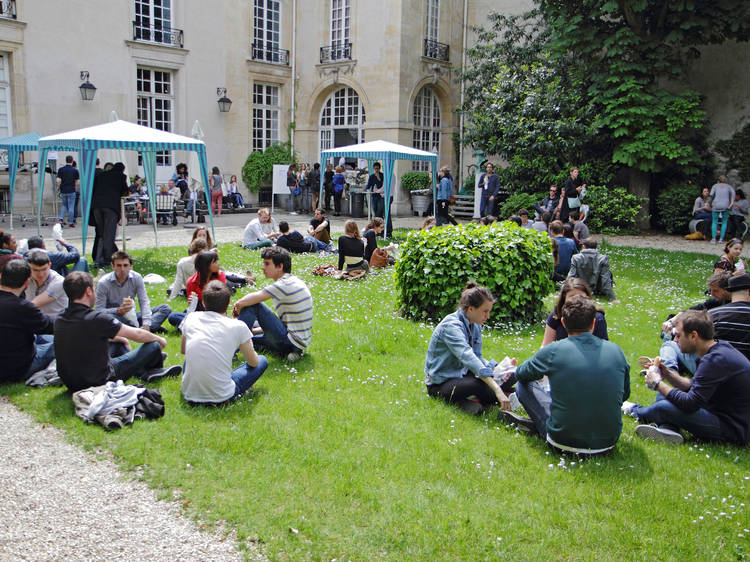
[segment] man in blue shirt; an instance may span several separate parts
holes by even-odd
[[[59,218],[60,223],[64,224],[64,220],[67,210],[68,219],[70,227],[75,227],[76,210],[75,206],[76,198],[76,188],[79,184],[79,173],[77,169],[72,166],[73,160],[73,156],[69,155],[66,158],[66,165],[60,168],[57,173],[56,182],[62,197],[62,206]]]
[[[683,353],[696,354],[699,358],[693,379],[685,377],[668,368],[658,356],[646,371],[645,380],[648,387],[656,392],[656,400],[651,406],[642,406],[628,402],[623,405],[623,412],[638,419],[643,425],[637,426],[635,432],[642,438],[678,444],[685,442],[680,430],[685,429],[698,439],[745,445],[750,441],[750,360],[727,342],[714,340],[714,324],[705,311],[688,310],[680,314],[675,326],[675,339]]]
[[[563,223],[557,220],[550,223],[549,228],[550,236],[558,243],[558,262],[554,268],[553,280],[557,282],[566,280],[571,266],[571,259],[573,255],[578,253],[576,245],[574,241],[563,236]]]

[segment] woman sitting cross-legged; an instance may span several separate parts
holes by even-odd
[[[365,251],[365,245],[362,239],[357,225],[354,220],[347,220],[344,226],[345,234],[341,236],[338,240],[339,261],[338,266],[339,270],[343,269],[345,264],[347,273],[358,270],[364,270],[366,273],[369,269],[369,263],[364,259]]]
[[[488,289],[470,281],[461,294],[458,310],[445,317],[435,329],[430,341],[425,362],[425,382],[429,396],[443,398],[447,403],[456,404],[467,413],[480,414],[489,406],[498,402],[503,410],[510,410],[510,402],[506,395],[513,383],[514,378],[506,382],[503,389],[493,380],[493,371],[498,362],[485,360],[482,356],[482,338],[481,327],[489,318],[491,309],[495,300]],[[472,395],[477,401],[471,400]]]
[[[567,298],[576,295],[582,295],[593,298],[591,289],[585,281],[579,278],[567,278],[561,288],[558,300],[553,311],[547,318],[543,340],[541,347],[544,347],[555,341],[559,341],[568,337],[567,331],[563,325],[561,320],[562,316],[562,310]],[[607,326],[604,311],[597,307],[593,334],[603,340],[608,340]]]
[[[168,318],[168,322],[178,330],[180,325],[185,318],[187,313],[196,310],[200,311],[204,310],[201,300],[203,289],[211,280],[217,280],[226,285],[227,281],[224,271],[219,269],[219,258],[218,253],[212,250],[203,250],[195,258],[194,262],[196,273],[187,280],[186,287],[186,293],[191,303],[191,307],[185,312],[172,312]]]

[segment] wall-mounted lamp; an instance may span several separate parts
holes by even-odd
[[[227,112],[231,109],[232,102],[226,95],[226,91],[227,91],[225,87],[217,87],[217,95],[221,97],[217,101],[219,108],[220,112]]]
[[[89,71],[80,71],[80,79],[84,81],[79,87],[80,92],[82,100],[87,101],[92,101],[94,98],[96,90],[96,87],[88,80],[89,76]]]

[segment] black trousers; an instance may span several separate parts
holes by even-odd
[[[436,223],[438,227],[449,222],[454,225],[458,225],[456,221],[449,213],[449,200],[437,200],[437,212]]]
[[[336,213],[340,214],[341,210],[341,203],[343,192],[343,191],[339,192],[334,192],[333,196],[334,198],[334,205],[335,213]]]

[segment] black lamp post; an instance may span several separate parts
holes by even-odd
[[[96,90],[96,87],[88,80],[89,76],[89,71],[80,71],[80,79],[85,80],[79,87],[80,92],[82,100],[87,101],[92,101],[94,98]]]
[[[226,88],[220,86],[217,90],[217,95],[221,97],[217,101],[219,108],[220,112],[224,113],[229,111],[233,102],[226,96]]]

